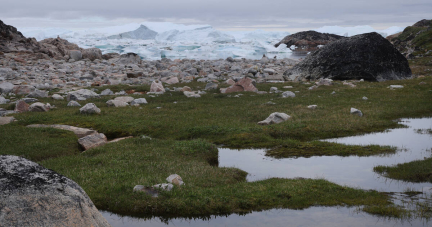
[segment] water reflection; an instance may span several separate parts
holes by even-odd
[[[160,226],[166,227],[167,225],[180,227],[185,226],[191,227],[196,226],[212,226],[216,227],[221,226],[300,226],[345,227],[349,226],[356,227],[369,227],[376,226],[380,227],[395,226],[427,226],[428,223],[418,220],[407,220],[403,221],[375,216],[362,212],[358,212],[356,208],[336,207],[313,207],[303,210],[274,209],[260,212],[254,212],[244,215],[233,214],[226,217],[215,217],[209,220],[191,219],[193,220],[181,218],[172,219],[167,223],[157,218],[153,218],[149,220],[127,217],[123,217],[104,211],[101,212],[111,225],[117,227],[134,227],[149,226],[156,227]]]
[[[391,192],[403,192],[408,188],[422,191],[423,187],[430,187],[431,183],[411,183],[385,178],[373,172],[373,167],[379,165],[389,165],[427,158],[431,156],[432,138],[431,134],[421,134],[417,133],[417,129],[425,129],[432,128],[432,118],[426,118],[422,119],[406,119],[401,122],[409,127],[389,130],[385,132],[369,134],[361,136],[357,136],[325,140],[326,141],[357,145],[367,145],[371,144],[397,146],[399,151],[392,155],[365,157],[349,156],[351,157],[328,156],[304,158],[298,158],[276,159],[265,156],[265,150],[245,150],[219,149],[219,166],[230,167],[236,167],[250,173],[247,177],[247,181],[257,181],[272,177],[289,178],[301,177],[306,178],[323,178],[341,185]]]

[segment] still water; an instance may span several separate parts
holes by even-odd
[[[347,157],[330,156],[303,158],[296,158],[276,159],[265,156],[265,150],[236,150],[219,148],[219,167],[236,167],[249,173],[247,181],[256,181],[274,177],[287,178],[301,177],[306,178],[323,178],[341,185],[365,189],[372,189],[387,192],[402,192],[408,189],[419,191],[430,191],[431,183],[410,183],[385,178],[373,172],[373,167],[379,165],[393,165],[431,157],[432,147],[432,134],[426,130],[432,129],[432,118],[425,118],[421,119],[403,119],[400,123],[408,127],[405,128],[393,129],[380,133],[326,140],[332,142],[357,145],[367,145],[372,144],[394,146],[398,148],[396,154],[382,156],[360,157],[353,156]],[[407,221],[396,220],[374,216],[363,212],[358,212],[356,208],[336,207],[312,207],[304,210],[273,209],[261,212],[254,212],[244,215],[215,216],[207,220],[176,218],[165,222],[158,218],[144,219],[129,217],[123,217],[104,211],[100,211],[112,226],[246,226],[376,226],[428,226],[432,224],[418,219]]]

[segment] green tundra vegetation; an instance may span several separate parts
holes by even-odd
[[[331,86],[322,86],[309,91],[310,83],[256,84],[259,90],[268,92],[271,86],[285,91],[284,86],[293,86],[292,91],[298,91],[295,98],[281,98],[280,93],[259,94],[246,92],[227,94],[211,91],[199,98],[188,98],[180,92],[168,92],[160,96],[130,95],[134,97],[145,97],[149,103],[140,107],[130,106],[121,108],[107,107],[105,102],[114,97],[106,96],[79,102],[83,105],[88,102],[94,103],[103,111],[97,115],[81,115],[78,107],[67,107],[67,100],[39,99],[43,102],[48,102],[56,108],[44,113],[27,112],[13,115],[18,121],[7,125],[0,126],[0,154],[18,155],[37,162],[66,176],[77,182],[87,193],[98,208],[121,214],[130,215],[200,216],[239,213],[275,208],[303,209],[312,206],[358,206],[368,213],[401,218],[411,216],[410,212],[391,203],[387,194],[337,185],[324,179],[282,179],[274,178],[256,182],[246,182],[246,172],[235,168],[222,168],[217,166],[218,151],[217,146],[236,148],[268,148],[267,155],[278,158],[291,157],[307,157],[320,155],[359,156],[381,155],[395,152],[395,147],[367,146],[353,146],[317,141],[321,139],[356,135],[405,126],[396,123],[399,118],[432,116],[432,77],[427,76],[407,80],[379,82],[353,82],[357,86],[353,88],[337,81]],[[125,136],[133,136],[133,138],[95,148],[82,152],[73,133],[47,128],[25,128],[30,124],[62,124],[94,129],[112,139]],[[146,194],[131,191],[135,185],[150,186],[165,182],[165,178],[174,173],[179,174],[186,184],[169,192],[161,191],[158,198],[153,198]],[[263,126],[256,124],[275,112],[282,112],[292,116],[289,120],[278,124]],[[149,85],[135,86],[103,86],[97,89],[148,91]],[[172,87],[190,86],[194,90],[203,89],[205,83],[193,82]],[[363,118],[349,113],[351,106],[364,112]],[[389,85],[404,85],[403,89],[388,89]],[[12,109],[13,105],[0,105],[0,108]],[[308,109],[307,105],[317,105],[317,109]],[[390,170],[384,170],[391,177]]]

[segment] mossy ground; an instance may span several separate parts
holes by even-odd
[[[218,158],[214,143],[236,148],[270,148],[268,155],[279,157],[326,155],[354,155],[363,156],[394,152],[394,148],[373,146],[362,147],[310,141],[320,139],[362,134],[402,126],[393,121],[398,118],[432,116],[432,77],[425,77],[409,80],[381,82],[358,82],[355,89],[336,81],[334,86],[322,86],[314,90],[307,90],[311,85],[295,83],[273,84],[258,84],[258,89],[268,91],[273,85],[284,91],[283,86],[292,85],[297,92],[295,98],[280,99],[280,94],[268,94],[242,93],[239,98],[232,94],[221,94],[217,92],[210,92],[200,98],[187,98],[181,93],[172,91],[157,97],[145,96],[149,103],[140,107],[108,108],[105,103],[111,96],[80,103],[92,102],[102,109],[101,115],[81,115],[77,107],[67,107],[67,101],[40,99],[58,107],[46,113],[26,113],[13,115],[19,121],[0,128],[0,154],[12,154],[26,157],[63,174],[80,184],[99,208],[123,214],[144,215],[172,215],[193,216],[242,212],[280,207],[299,209],[317,205],[325,206],[344,205],[364,205],[367,212],[393,216],[402,216],[404,211],[388,202],[387,195],[372,191],[367,191],[340,186],[322,179],[271,179],[251,183],[245,181],[245,172],[234,168],[220,168],[211,164]],[[95,129],[111,138],[133,135],[137,138],[110,144],[80,153],[74,134],[54,129],[37,129],[23,128],[29,124],[64,124]],[[132,188],[138,184],[149,186],[165,182],[165,178],[174,173],[181,175],[186,183],[185,187],[177,187],[171,192],[162,192],[160,197],[156,199],[141,193],[133,193]],[[289,120],[278,125],[260,126],[256,122],[266,119],[272,112],[284,112],[291,116]],[[115,86],[111,90],[132,90],[146,92],[149,86]],[[349,113],[351,106],[361,110],[365,116],[359,117]],[[195,89],[205,87],[204,83],[194,82],[175,86],[187,85]],[[403,89],[390,90],[388,86],[393,84],[404,85]],[[319,105],[317,109],[311,110],[306,107],[313,104]],[[151,136],[153,140],[140,139],[141,135]]]

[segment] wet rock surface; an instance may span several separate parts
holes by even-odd
[[[310,54],[301,62],[291,69],[288,70],[283,74],[291,80],[308,79],[316,80],[322,78],[327,78],[335,80],[358,80],[362,79],[370,81],[375,81],[396,80],[410,78],[411,74],[407,59],[389,42],[376,32],[353,36],[333,42]]]
[[[55,172],[28,160],[17,156],[2,155],[0,158],[0,214],[0,224],[6,226],[106,226],[110,226],[81,187],[73,181]]]

